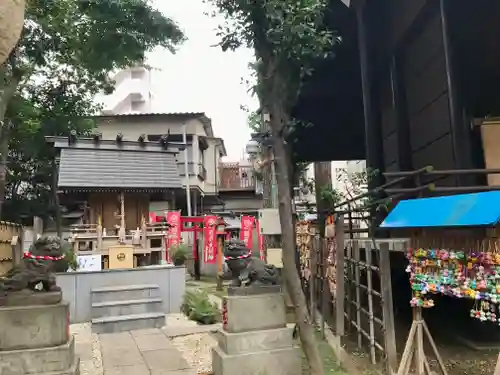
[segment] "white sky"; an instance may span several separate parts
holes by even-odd
[[[251,74],[247,64],[253,60],[253,51],[246,49],[241,49],[235,52],[222,52],[220,47],[215,47],[219,40],[216,34],[216,26],[224,21],[220,18],[211,18],[203,13],[211,8],[201,0],[179,0],[175,1],[153,0],[155,7],[169,17],[175,20],[188,38],[175,55],[165,51],[155,51],[148,55],[148,63],[161,71],[153,71],[152,76],[153,85],[152,89],[154,97],[151,109],[156,112],[205,112],[212,120],[215,135],[224,139],[229,160],[238,161],[242,156],[244,148],[250,137],[250,131],[247,125],[247,113],[239,107],[244,105],[254,109],[258,107],[257,99],[248,92],[248,86],[242,83],[242,78],[249,79]]]

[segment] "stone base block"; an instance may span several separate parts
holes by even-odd
[[[253,295],[268,294],[272,294],[281,293],[282,289],[280,285],[268,285],[254,286],[244,286],[240,287],[230,286],[226,289],[229,296],[244,296]]]
[[[69,369],[62,371],[53,372],[47,373],[39,373],[36,375],[80,375],[80,361],[77,357],[73,363],[73,365]]]
[[[54,347],[46,348],[31,349],[7,351],[0,351],[0,374],[17,375],[55,373],[65,373],[74,366],[75,362],[74,337],[71,337],[70,341],[63,345]]]
[[[41,348],[58,346],[63,345],[68,342],[69,305],[65,301],[54,305],[38,305],[7,307],[0,307],[0,351]]]
[[[50,305],[57,304],[62,301],[62,291],[52,292],[42,292],[29,290],[25,289],[20,291],[13,292],[9,292],[6,296],[0,298],[0,306],[9,307],[17,306],[38,305]]]
[[[267,351],[277,349],[289,348],[293,346],[293,328],[279,328],[270,330],[235,333],[230,333],[223,330],[218,332],[217,337],[220,349],[225,353],[229,355],[235,355],[263,351]]]
[[[266,375],[302,375],[301,357],[302,358],[300,347],[291,347],[284,349],[278,349],[266,351],[262,351],[238,355],[230,355],[223,353],[219,347],[215,347],[212,353],[212,366],[214,375],[254,375],[259,374]]]
[[[227,296],[223,301],[223,310],[224,319],[223,328],[228,332],[233,333],[282,328],[286,327],[286,316],[284,298],[282,293],[274,293],[272,294],[262,294],[242,296]]]

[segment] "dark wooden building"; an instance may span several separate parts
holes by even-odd
[[[485,168],[486,143],[500,145],[500,134],[497,142],[491,134],[484,141],[478,119],[500,115],[500,23],[496,22],[500,16],[500,2],[493,0],[472,1],[468,0],[332,0],[327,19],[329,26],[337,30],[343,42],[335,48],[335,58],[321,63],[315,73],[306,85],[296,110],[297,117],[313,122],[315,126],[303,134],[296,151],[304,160],[336,160],[366,158],[368,166],[384,171],[411,170],[431,165],[440,170],[453,169]],[[456,185],[484,183],[483,177],[468,179],[458,177],[442,180],[438,183]],[[319,140],[324,143],[324,147],[313,146]],[[500,167],[494,162],[487,167]]]

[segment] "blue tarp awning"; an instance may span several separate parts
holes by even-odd
[[[435,227],[461,227],[484,226],[495,226],[500,220],[500,191],[485,192],[437,197],[406,200],[400,201],[381,224],[380,228],[412,228]]]

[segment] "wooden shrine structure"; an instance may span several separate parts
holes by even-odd
[[[110,249],[118,244],[133,247],[134,266],[142,265],[158,264],[165,249],[165,232],[168,226],[164,223],[148,223],[149,202],[153,200],[158,201],[166,201],[173,205],[176,191],[182,190],[182,184],[176,162],[177,147],[169,143],[167,136],[158,142],[147,142],[143,136],[136,141],[124,141],[120,133],[115,140],[103,140],[98,134],[91,138],[63,137],[48,137],[47,141],[53,144],[59,154],[58,183],[58,193],[61,204],[80,202],[86,207],[81,222],[71,226],[71,241],[77,255],[92,254],[101,254],[105,268]]]
[[[477,319],[486,324],[499,325],[500,277],[497,271],[500,266],[500,243],[498,237],[498,231],[500,220],[500,191],[484,192],[407,200],[401,201],[389,214],[379,227],[393,230],[413,230],[413,235],[406,253],[409,263],[407,270],[410,280],[413,297],[410,303],[414,310],[413,321],[396,375],[408,375],[414,362],[416,375],[431,375],[435,374],[424,351],[424,339],[428,340],[434,356],[443,375],[447,375],[448,371],[422,315],[422,309],[434,307],[433,296],[440,294],[458,298],[468,298],[474,301],[470,314],[471,319]],[[498,363],[494,375],[498,375],[500,369]]]

